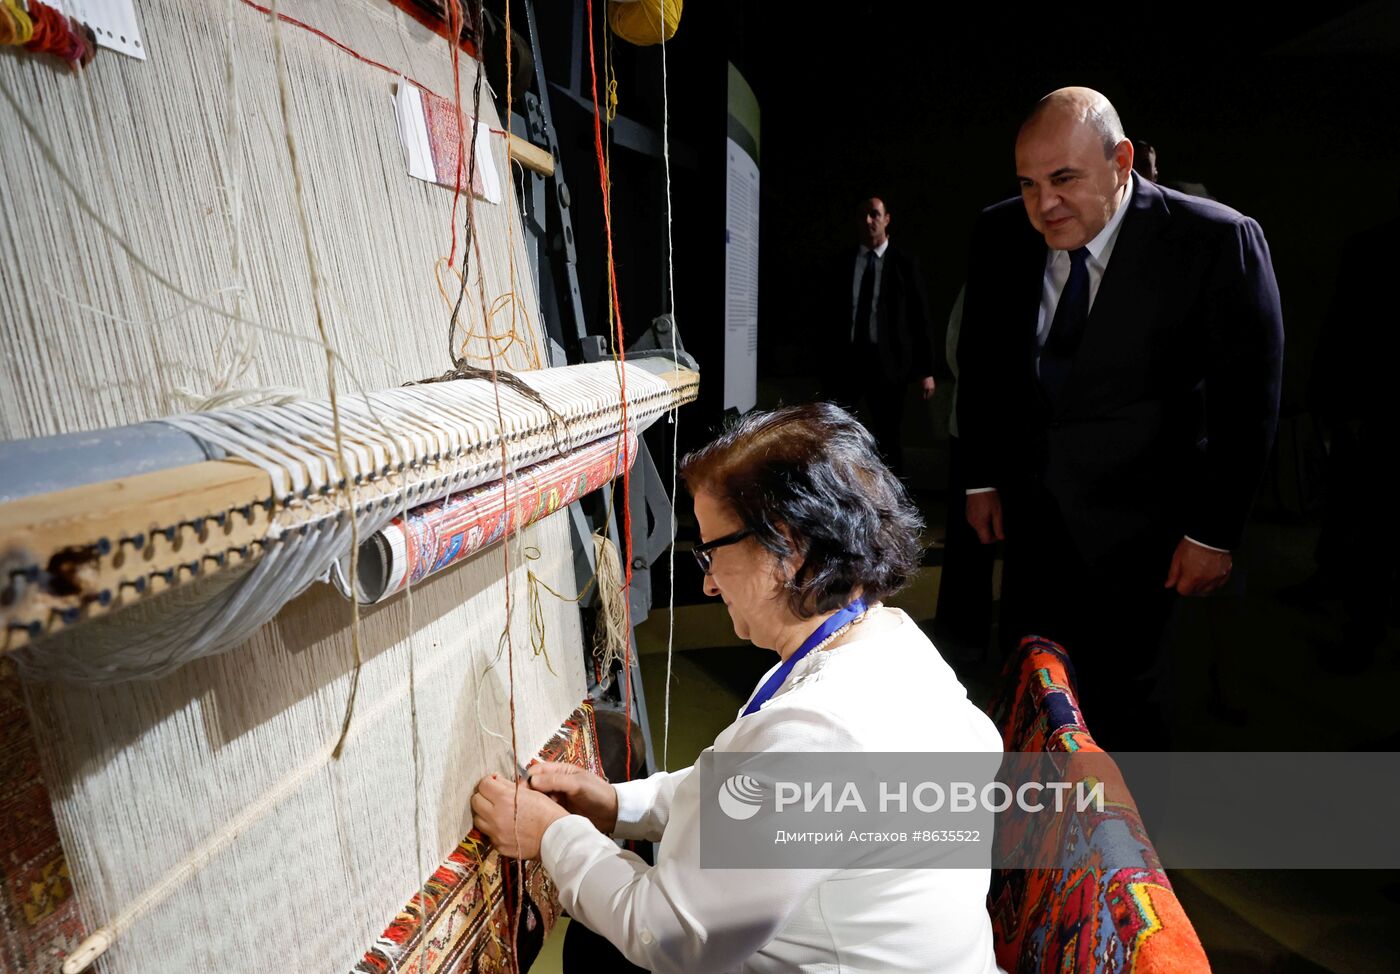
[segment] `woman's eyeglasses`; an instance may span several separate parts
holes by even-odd
[[[706,575],[710,574],[712,563],[712,551],[717,548],[734,544],[745,539],[755,533],[750,529],[744,529],[695,546],[691,549],[702,571]]]

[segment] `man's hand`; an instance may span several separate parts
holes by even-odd
[[[921,378],[920,384],[921,398],[925,400],[932,398],[935,393],[936,387],[935,379],[932,375]]]
[[[517,784],[493,774],[482,779],[470,801],[474,827],[487,836],[502,855],[517,859],[534,859],[539,857],[542,836],[551,824],[568,814],[560,805],[523,783]]]
[[[1219,589],[1229,578],[1232,568],[1232,558],[1229,552],[1216,551],[1183,538],[1175,550],[1164,587],[1173,588],[1182,596],[1204,595]]]
[[[966,499],[966,516],[969,524],[977,534],[981,543],[986,544],[1004,540],[1002,510],[998,492],[994,490],[967,494]]]
[[[617,793],[611,784],[589,770],[567,762],[540,762],[527,769],[529,786],[537,792],[544,793],[571,813],[587,817],[602,834],[611,834],[616,828],[618,813]]]

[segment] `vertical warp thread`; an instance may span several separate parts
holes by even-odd
[[[669,733],[673,671],[675,592],[675,546],[678,526],[675,508],[678,498],[678,478],[679,408],[670,413],[672,428],[671,481],[668,565],[669,586],[668,605],[667,654],[664,701],[662,770],[669,770]],[[675,285],[672,228],[673,221],[669,156],[669,96],[667,72],[665,19],[664,3],[657,5],[661,53],[663,110],[663,160],[666,200],[668,294],[671,319],[670,337],[673,362],[677,360],[678,324],[675,309]]]
[[[595,143],[606,238],[607,273],[614,330],[614,355],[620,366],[625,361],[624,334],[616,276],[612,240],[609,170],[604,148],[598,98],[596,58],[594,42],[595,24],[592,0],[586,0],[586,14],[588,21],[589,60]],[[631,458],[629,454],[623,477],[623,543],[625,587],[630,590],[633,567],[630,491]],[[631,642],[629,638],[624,667],[625,672],[624,703],[625,717],[629,727],[631,722],[632,685]],[[628,449],[626,437],[628,430],[625,373],[621,382],[623,418],[621,435],[624,450]],[[631,732],[626,736],[626,757],[627,779],[631,778]],[[630,599],[627,609],[630,629]]]
[[[343,498],[350,531],[350,577],[358,578],[359,532],[347,464],[336,382],[336,362],[322,307],[320,276],[317,268],[314,245],[304,200],[305,193],[295,137],[292,129],[285,61],[283,54],[281,25],[275,16],[277,0],[272,0],[271,22],[283,132],[292,175],[297,219],[304,244],[317,331],[324,350],[326,366],[326,379],[334,429],[336,462],[340,479],[338,491]],[[359,601],[356,586],[350,586],[351,617],[350,630],[353,665],[340,737],[332,753],[333,758],[340,759],[353,715],[363,661],[360,639]]]
[[[218,72],[184,81],[182,74],[174,85],[155,85],[157,79],[171,79],[170,69],[184,60],[183,51],[188,48],[199,53],[192,60],[207,62],[212,33],[203,29],[204,22],[212,19],[196,8],[180,9],[185,5],[152,3],[150,18],[153,42],[163,54],[156,62],[138,66],[124,64],[122,59],[103,59],[85,76],[93,80],[93,96],[96,99],[94,114],[100,116],[104,125],[111,124],[113,178],[104,184],[100,199],[82,177],[85,172],[101,171],[104,161],[84,159],[77,142],[63,155],[78,166],[74,170],[77,191],[61,207],[53,208],[54,225],[61,234],[69,225],[63,217],[85,193],[98,202],[93,215],[121,233],[92,233],[93,220],[86,221],[86,231],[74,246],[51,251],[46,247],[52,230],[26,236],[25,224],[8,217],[6,233],[20,232],[19,240],[34,241],[34,253],[69,253],[68,266],[81,266],[86,270],[58,282],[81,300],[91,279],[91,294],[102,295],[83,302],[118,312],[92,328],[87,340],[56,347],[51,343],[36,374],[65,371],[64,366],[73,362],[75,383],[62,410],[51,410],[47,417],[31,405],[20,410],[7,409],[4,422],[10,436],[19,431],[30,434],[133,422],[148,418],[159,387],[152,390],[133,388],[127,402],[111,393],[100,403],[91,396],[93,390],[111,388],[93,385],[108,377],[159,375],[145,360],[158,355],[164,362],[198,364],[206,341],[204,323],[212,316],[223,322],[247,317],[258,334],[272,339],[258,358],[263,380],[304,387],[315,380],[314,358],[295,355],[298,345],[323,344],[306,336],[292,336],[290,328],[254,321],[259,305],[280,314],[282,308],[305,306],[306,285],[292,280],[298,276],[268,273],[268,267],[282,266],[294,258],[298,237],[285,183],[275,181],[285,175],[285,162],[277,163],[272,149],[273,143],[263,136],[277,106],[255,91],[239,90],[239,96],[248,102],[247,118],[252,120],[243,155],[249,162],[249,170],[259,174],[258,205],[248,207],[248,298],[241,307],[218,298],[222,281],[208,282],[206,268],[228,269],[231,250],[225,243],[233,232],[227,225],[214,230],[194,218],[215,184],[209,175],[224,171],[203,158],[217,139],[201,141],[197,126],[191,136],[189,118],[209,118],[213,131],[218,131],[218,114],[226,109],[216,103],[211,111],[194,107],[217,86]],[[143,708],[181,718],[169,723],[183,735],[198,739],[213,731],[225,735],[214,757],[226,767],[226,787],[230,800],[240,778],[256,779],[258,768],[268,761],[271,768],[289,747],[295,747],[298,735],[320,723],[305,720],[314,701],[307,694],[316,691],[327,708],[340,706],[323,689],[327,685],[313,673],[325,673],[334,670],[333,654],[298,637],[296,654],[272,653],[299,626],[304,627],[309,609],[325,613],[317,608],[323,600],[312,598],[302,600],[303,606],[290,608],[270,634],[277,639],[272,643],[261,637],[258,645],[227,659],[201,662],[188,673],[175,676],[152,686],[89,695],[87,692],[61,691],[58,722],[64,726],[64,733],[88,733],[82,726],[82,712],[106,714],[107,722],[131,725],[116,738],[139,745],[142,736],[160,728],[145,728],[134,712]],[[313,200],[309,215],[315,227],[318,248],[328,248],[321,270],[338,283],[334,291],[323,277],[325,321],[334,339],[346,351],[345,369],[369,369],[366,379],[373,388],[393,383],[404,375],[424,374],[414,341],[384,342],[371,330],[358,332],[355,320],[340,320],[333,310],[342,306],[363,307],[368,320],[400,306],[407,317],[420,312],[425,306],[395,276],[385,276],[381,282],[368,275],[353,275],[353,265],[344,259],[347,236],[350,249],[371,255],[382,247],[361,247],[355,242],[375,218],[368,215],[377,204],[371,193],[358,208],[330,206],[329,181],[320,184],[313,178],[307,187]],[[303,158],[305,173],[328,172],[331,165],[345,166],[346,183],[370,186],[380,179],[379,170],[386,161],[397,170],[397,145],[379,140],[379,132],[392,131],[376,122],[384,101],[376,90],[363,98],[365,106],[351,106],[360,131],[375,134],[360,140],[344,109],[326,112],[321,146],[311,145],[312,158],[319,157],[319,166]],[[249,837],[242,837],[222,855],[219,872],[230,889],[230,894],[223,894],[211,884],[197,878],[187,893],[170,902],[178,910],[170,914],[172,931],[192,927],[179,921],[180,910],[206,899],[211,905],[219,902],[220,895],[230,895],[233,887],[251,893],[259,888],[256,874],[234,868],[242,857],[245,867],[255,861],[243,855]],[[301,963],[312,963],[315,956],[332,956],[351,940],[337,939],[344,924],[339,920],[321,930],[311,897],[295,905],[299,935],[293,948]],[[280,729],[281,734],[254,733],[252,723],[247,728],[237,729],[239,711],[259,711],[258,697],[271,691],[281,694],[281,685],[307,680],[302,693],[309,711],[299,717],[270,710],[277,715],[268,730]],[[203,828],[197,822],[182,823],[175,814],[175,801],[170,806],[144,811],[144,803],[135,805],[147,821],[139,825],[162,839],[151,846],[152,868],[159,872],[160,845],[172,846],[198,840]],[[414,221],[423,222],[415,209],[404,206],[404,201],[419,206],[418,197],[440,194],[440,189],[398,185],[407,182],[400,172],[389,188],[400,198],[398,207],[388,209],[379,218],[387,232],[380,235],[379,240],[414,241]],[[65,77],[49,72],[52,82],[42,75],[27,74],[23,58],[0,66],[6,85],[21,93],[23,104],[32,104],[31,90],[37,88],[49,92],[54,108],[49,114],[56,122],[66,102],[54,85],[65,83]],[[426,650],[430,640],[455,639],[460,647],[463,616],[452,600],[430,591],[423,597],[429,599],[425,622],[430,625],[435,615],[442,623],[422,634],[418,644]],[[336,98],[350,89],[334,83],[321,92],[304,56],[301,62],[293,62],[287,51],[289,78],[297,80],[289,94],[298,116],[312,99]],[[147,346],[123,341],[122,329],[103,322],[124,320],[141,322],[172,321],[174,313],[194,318],[190,324],[165,332]],[[311,801],[310,789],[323,789],[322,775],[310,775],[285,810],[278,813],[282,829],[304,834],[309,842],[312,830],[304,829],[290,815],[294,807]],[[169,191],[162,195],[144,195],[142,170],[160,169],[179,174],[181,178],[170,178]],[[402,626],[402,609],[386,606],[375,625],[383,646],[396,647],[397,637],[387,637],[387,632]],[[135,286],[129,281],[131,268],[143,260],[172,286],[168,292],[147,287],[145,278],[137,278]],[[35,140],[5,140],[9,144],[0,151],[13,164],[21,147],[25,155],[35,157],[41,152]],[[539,687],[529,690],[541,705],[546,699],[568,700],[571,707],[583,693],[565,687],[552,697]],[[8,310],[1,316],[12,323],[0,326],[8,334],[15,323],[28,320],[26,315],[13,313],[18,296],[0,298]],[[96,728],[92,728],[91,746],[75,742],[75,762],[83,753],[99,754],[104,745]],[[360,836],[354,836],[355,853],[364,863],[387,861],[387,857],[365,858],[376,850]],[[190,944],[166,941],[172,960],[187,949],[203,950],[203,937]],[[187,797],[199,796],[203,805],[207,795],[218,795],[191,776]],[[49,206],[52,191],[36,187],[32,207],[35,212]],[[114,849],[123,840],[94,829],[92,845],[106,845]],[[23,186],[22,180],[30,169],[27,165],[7,166],[12,186]],[[347,800],[353,800],[354,776],[350,771],[336,771],[336,778],[345,785]],[[17,360],[38,363],[40,360],[27,351],[26,341],[6,346],[15,349]],[[268,33],[244,31],[241,39],[255,47],[261,41],[265,50]],[[452,726],[451,710],[438,708],[438,716],[424,718],[430,725],[435,719],[446,729]],[[18,262],[14,265],[17,274],[32,260],[24,248],[11,248]],[[372,341],[359,342],[361,362],[351,356],[357,342],[346,340],[346,335],[374,336]],[[191,762],[182,758],[178,763],[172,754],[170,767],[180,766],[180,773],[198,771]],[[211,704],[202,718],[197,709],[180,710],[204,698]],[[438,673],[457,672],[443,669],[452,662],[447,657],[433,655]],[[324,216],[338,210],[347,219],[331,225],[324,223]],[[182,308],[175,294],[215,296],[195,299]],[[370,738],[355,733],[357,744],[353,751],[371,747]],[[241,753],[253,762],[229,774]],[[241,73],[244,78],[257,76],[256,59]],[[330,868],[338,876],[341,866],[322,860],[317,870]],[[166,148],[165,129],[182,134]],[[376,908],[365,904],[355,904],[361,914],[376,914]],[[191,373],[192,387],[206,381],[202,372]],[[355,11],[370,6],[347,3],[347,21]],[[112,825],[133,823],[130,815],[111,819]],[[116,238],[125,235],[137,245],[123,247]],[[409,264],[421,250],[415,243],[405,262]],[[138,758],[136,747],[123,755],[124,762]],[[431,678],[432,669],[426,665],[418,674],[423,679]],[[454,590],[466,583],[440,583],[439,587]],[[114,885],[110,895],[119,901],[125,894]],[[88,828],[66,827],[66,838]],[[83,780],[80,787],[90,790],[97,780]],[[557,723],[561,710],[548,718],[549,727]],[[4,366],[4,382],[11,382],[10,366]],[[382,156],[374,144],[387,145],[388,153]],[[320,948],[339,944],[333,951],[318,954]],[[96,250],[112,250],[116,262]],[[340,54],[327,48],[326,58],[338,58]],[[353,817],[347,819],[346,828],[357,828]],[[4,396],[10,402],[12,387],[6,386]],[[480,218],[476,222],[483,232],[489,232]],[[560,543],[549,531],[551,547]],[[378,667],[376,686],[386,667]],[[566,571],[568,565],[560,564],[551,570]],[[497,241],[500,227],[497,221],[493,226]],[[193,234],[179,232],[183,226],[195,231]],[[339,32],[352,41],[352,31]],[[413,73],[432,81],[422,70]],[[211,681],[208,689],[200,690],[204,681]],[[114,970],[122,963],[113,956]],[[123,193],[106,199],[108,192]],[[286,243],[280,250],[269,245]],[[378,286],[367,289],[361,285],[372,283]],[[130,106],[123,103],[123,97],[132,100]],[[161,166],[163,152],[169,161]],[[204,195],[196,197],[192,191],[199,190]],[[445,204],[445,196],[433,197]],[[148,956],[167,956],[157,951]],[[110,872],[120,882],[117,870]],[[362,685],[362,696],[370,689]],[[68,176],[66,167],[57,170]],[[269,235],[281,235],[273,242]],[[274,319],[279,325],[287,318]],[[482,346],[473,338],[473,347]],[[390,662],[388,654],[381,661]]]

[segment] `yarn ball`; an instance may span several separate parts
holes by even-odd
[[[682,12],[683,0],[610,0],[608,7],[608,17],[611,28],[618,37],[637,46],[650,46],[669,40],[675,35]]]

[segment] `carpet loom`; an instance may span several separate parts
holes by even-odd
[[[275,10],[317,30],[277,22],[244,1],[143,0],[137,8],[147,60],[101,52],[82,72],[7,50],[0,60],[0,232],[6,251],[0,299],[0,441],[80,433],[239,403],[332,399],[325,346],[332,348],[340,397],[442,375],[459,355],[478,369],[536,370],[548,364],[503,133],[488,94],[479,102],[499,203],[408,176],[393,106],[402,77],[469,108],[477,63],[464,53],[455,81],[450,43],[388,0],[286,0]],[[593,762],[578,606],[547,594],[539,599],[542,640],[522,601],[539,582],[562,594],[578,591],[567,519],[546,516],[498,544],[359,612],[360,667],[351,653],[349,601],[329,585],[312,584],[242,644],[157,677],[92,686],[17,677],[0,656],[4,822],[21,835],[0,846],[6,929],[0,971],[58,971],[81,937],[109,927],[111,943],[92,968],[105,971],[434,970],[509,969],[509,950],[370,951],[413,897],[469,847],[469,793],[483,773],[508,773],[547,744]],[[458,347],[448,354],[448,324],[466,264]],[[33,846],[47,815],[57,824],[61,855]],[[340,758],[332,758],[357,672],[357,702]],[[279,56],[285,66],[285,107],[279,89]]]

